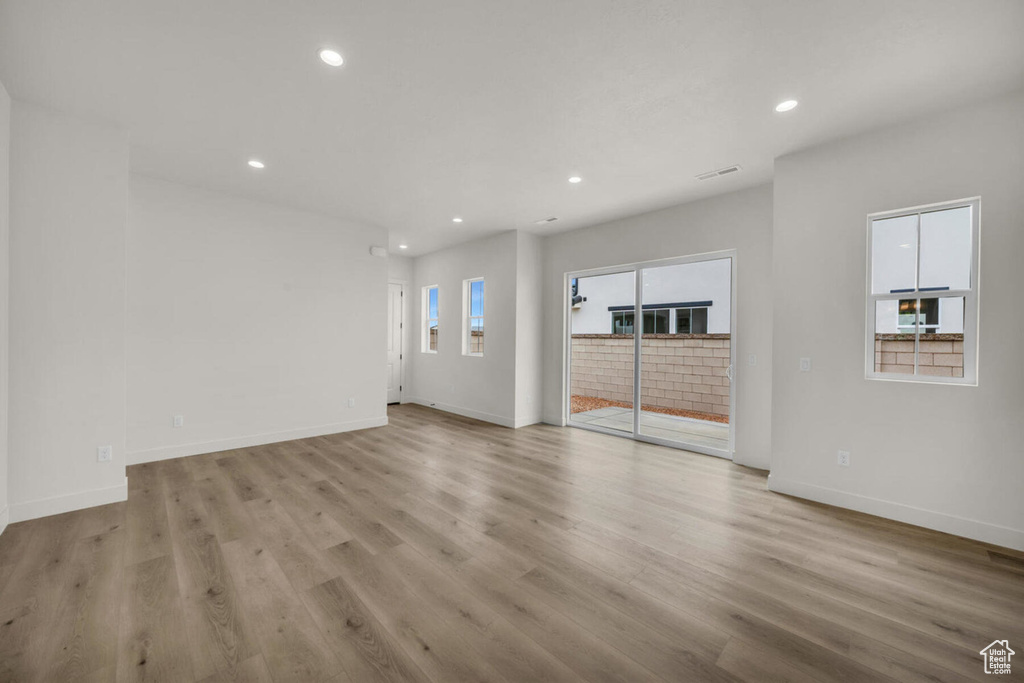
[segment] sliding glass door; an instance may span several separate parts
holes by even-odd
[[[568,306],[568,424],[730,458],[733,452],[734,414],[735,307],[734,302],[735,255],[730,251],[567,274]]]

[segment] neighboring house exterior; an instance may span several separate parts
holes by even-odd
[[[645,333],[685,334],[692,333],[729,334],[731,318],[731,263],[729,259],[709,261],[646,269],[644,276],[643,311]],[[572,334],[631,334],[634,330],[634,280],[632,272],[579,278],[575,282],[576,303],[572,307]]]

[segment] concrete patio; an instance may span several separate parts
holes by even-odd
[[[640,418],[640,434],[705,447],[728,450],[729,446],[729,425],[720,423],[642,411]],[[633,412],[632,408],[612,406],[572,414],[569,422],[593,425],[632,433]]]

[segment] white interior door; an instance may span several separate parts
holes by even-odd
[[[402,365],[403,359],[402,340],[403,318],[403,285],[398,283],[389,283],[388,290],[388,313],[387,354],[388,374],[387,403],[400,403],[402,384]]]

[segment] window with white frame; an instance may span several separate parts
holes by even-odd
[[[894,379],[961,384],[977,384],[979,199],[972,199],[869,216],[868,227],[867,367],[866,376],[873,379]]]
[[[430,285],[422,288],[422,334],[421,351],[425,353],[437,353],[438,348],[439,296],[439,288],[435,285]]]
[[[464,318],[463,351],[464,355],[482,356],[484,351],[484,278],[464,280]]]

